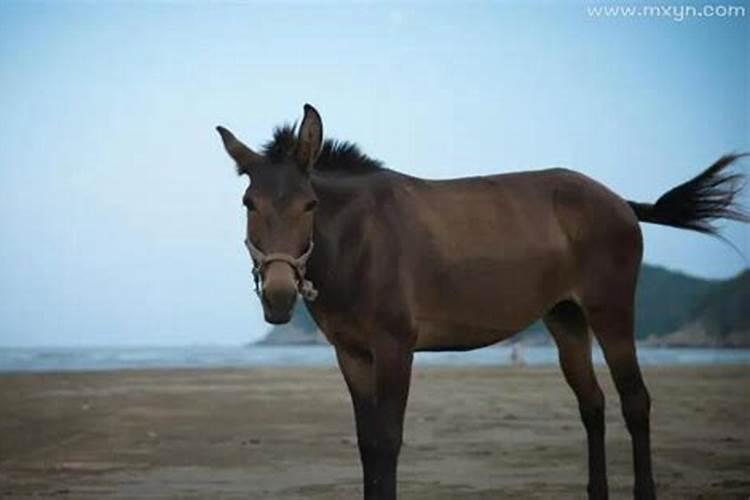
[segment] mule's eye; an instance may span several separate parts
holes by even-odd
[[[305,212],[309,212],[314,210],[317,206],[318,203],[317,200],[311,200],[306,203],[304,208]]]
[[[256,207],[251,199],[247,198],[248,199],[243,199],[243,204],[247,209],[249,211],[254,211]]]

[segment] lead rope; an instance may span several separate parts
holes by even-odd
[[[253,268],[252,273],[255,286],[255,292],[260,297],[261,295],[260,286],[263,268],[273,261],[281,261],[290,265],[295,272],[297,291],[305,300],[312,302],[317,298],[318,292],[315,288],[313,282],[305,278],[306,270],[306,264],[312,252],[314,245],[311,238],[307,249],[300,257],[295,258],[283,253],[276,253],[266,254],[252,244],[249,238],[245,240],[245,244],[251,256],[253,263]]]
[[[260,298],[261,297],[260,284],[260,270],[254,258],[253,261],[253,265],[252,274],[254,282],[254,287],[256,295]]]

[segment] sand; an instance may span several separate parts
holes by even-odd
[[[0,498],[147,499],[356,499],[361,495],[360,472],[349,399],[339,373],[334,369],[276,368],[271,369],[130,371],[0,376]],[[400,471],[400,493],[402,499],[537,499],[584,498],[586,485],[585,440],[573,396],[555,368],[416,368],[408,411]],[[661,368],[645,370],[654,401],[652,429],[655,469],[660,499],[747,498],[750,493],[750,366]],[[611,498],[630,498],[632,477],[629,439],[619,414],[619,404],[607,374],[599,372],[607,398],[607,438]]]

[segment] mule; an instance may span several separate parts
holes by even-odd
[[[253,261],[255,278],[266,321],[277,325],[289,321],[297,296],[301,294],[312,317],[333,346],[353,403],[365,499],[391,500],[397,497],[397,466],[414,352],[426,350],[469,350],[506,340],[541,317],[558,346],[561,371],[576,396],[588,444],[588,496],[593,499],[608,498],[605,458],[605,400],[592,366],[591,337],[595,337],[601,346],[621,401],[622,411],[632,442],[635,499],[654,499],[649,426],[650,398],[637,361],[634,328],[634,293],[642,256],[640,221],[717,234],[712,222],[720,217],[748,222],[748,216],[734,205],[741,177],[725,170],[742,155],[725,155],[696,177],[672,189],[652,204],[625,200],[601,184],[573,170],[556,169],[444,180],[425,180],[393,171],[364,154],[353,143],[324,140],[320,114],[307,104],[301,125],[276,128],[272,140],[256,153],[223,127],[216,127],[239,173],[251,179],[242,199],[247,211],[246,243]]]

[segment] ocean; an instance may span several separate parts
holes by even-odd
[[[309,366],[332,367],[336,365],[333,348],[328,346],[254,346],[127,347],[39,348],[0,348],[0,372],[35,372],[170,368],[231,368],[285,366]],[[670,348],[639,346],[638,356],[642,365],[700,365],[723,364],[750,364],[750,349]],[[511,346],[501,345],[465,352],[451,352],[417,353],[415,364],[420,365],[477,366],[511,366]],[[523,363],[531,366],[558,365],[557,352],[555,346],[532,346],[523,348],[522,355]],[[594,359],[597,364],[603,364],[602,352],[595,348]]]

